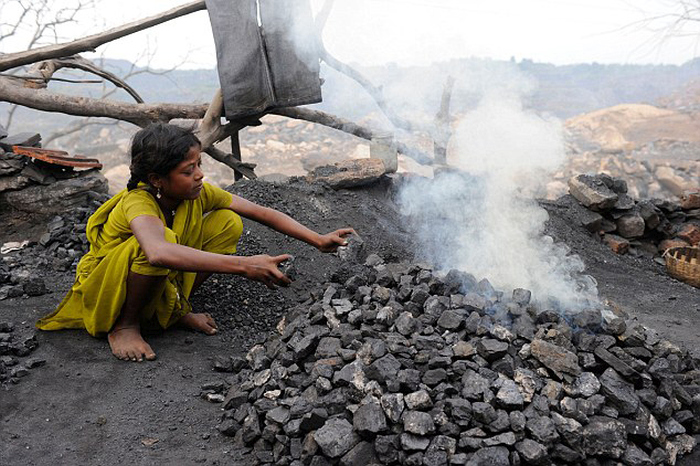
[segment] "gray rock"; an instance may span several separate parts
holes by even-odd
[[[375,451],[374,443],[363,441],[356,445],[340,459],[340,466],[365,466],[375,464],[379,461]]]
[[[602,318],[601,311],[596,309],[587,309],[576,313],[573,315],[572,324],[577,327],[592,331],[598,331],[600,328],[603,320]]]
[[[394,423],[398,423],[401,419],[405,404],[404,401],[404,395],[401,393],[391,393],[387,394],[383,394],[380,400],[381,405],[387,418]]]
[[[517,451],[527,464],[542,464],[547,457],[547,448],[543,445],[533,440],[526,438],[516,444],[514,444]]]
[[[476,343],[476,349],[480,356],[490,362],[494,361],[506,354],[508,347],[508,343],[494,339],[482,338]]]
[[[249,351],[246,355],[246,359],[251,369],[255,371],[259,371],[269,366],[269,361],[267,358],[265,348],[261,345],[254,345]]]
[[[309,432],[319,428],[324,425],[328,418],[328,414],[326,410],[317,408],[310,412],[303,415],[300,420],[299,429],[303,432]]]
[[[532,435],[533,439],[545,445],[551,445],[559,439],[559,436],[554,423],[551,418],[544,416],[535,416],[526,422],[526,430]]]
[[[361,360],[357,359],[351,363],[347,364],[340,370],[335,372],[333,376],[333,383],[336,384],[345,385],[352,384],[356,380],[365,378],[365,367]]]
[[[360,258],[364,249],[364,240],[360,236],[355,233],[346,238],[347,244],[348,245],[339,247],[337,253],[339,258],[344,261],[348,261],[354,263],[361,263]]]
[[[593,210],[602,210],[612,208],[617,201],[618,195],[605,185],[605,183],[596,177],[592,177],[587,175],[578,175],[570,179],[568,183],[570,194],[580,202],[584,206]]]
[[[499,405],[507,410],[522,409],[524,401],[523,397],[517,385],[513,380],[506,379],[502,382],[501,386],[496,395],[496,400]]]
[[[549,369],[559,373],[568,373],[576,376],[581,373],[581,369],[578,363],[577,355],[566,349],[540,339],[536,339],[532,341],[530,348],[532,356],[538,360]]]
[[[398,316],[394,322],[395,327],[398,332],[405,336],[411,335],[415,330],[417,326],[416,319],[408,312],[403,312]]]
[[[628,210],[632,209],[635,205],[635,200],[628,195],[623,193],[618,193],[618,199],[613,208],[617,210]]]
[[[449,309],[443,311],[438,320],[437,325],[444,329],[453,331],[459,329],[463,325],[465,320],[465,316],[461,313],[455,310]]]
[[[635,413],[639,407],[640,401],[634,390],[634,386],[623,379],[620,376],[614,369],[609,368],[600,376],[601,391],[618,410],[622,416]]]
[[[403,426],[405,431],[416,435],[423,436],[435,431],[435,424],[430,414],[425,412],[417,411],[406,411],[403,415]]]
[[[414,435],[407,433],[403,433],[400,437],[401,448],[406,451],[424,451],[429,447],[430,443],[430,439],[425,437]]]
[[[466,464],[469,466],[511,466],[509,451],[506,447],[500,446],[490,447],[480,449],[474,453],[470,460]]]
[[[338,356],[338,350],[342,348],[341,342],[339,338],[329,337],[324,337],[320,339],[320,340],[316,348],[315,353],[316,357],[320,359],[326,358],[330,358]]]
[[[489,447],[501,445],[509,446],[513,446],[516,442],[516,435],[512,432],[507,432],[488,438],[487,438],[482,441],[482,445],[485,447]]]
[[[372,401],[360,406],[355,412],[353,416],[353,426],[358,433],[362,434],[376,434],[385,431],[387,428],[386,416],[378,401]]]
[[[24,281],[22,285],[24,293],[30,296],[39,296],[48,293],[48,290],[45,284],[43,279],[35,276],[36,277],[31,277]]]
[[[456,358],[468,358],[472,356],[477,353],[475,346],[470,343],[466,342],[467,341],[460,340],[452,346],[453,353]]]
[[[14,174],[16,175],[0,176],[0,193],[9,192],[16,190],[20,190],[31,184],[31,180],[27,177],[20,174]]]
[[[462,398],[451,398],[446,400],[446,404],[450,411],[453,420],[458,426],[463,427],[468,426],[472,418],[472,413],[471,404],[466,400]]]
[[[369,379],[375,380],[381,383],[394,379],[397,375],[398,372],[401,367],[401,363],[391,354],[386,354],[386,355],[376,360],[366,368],[366,374]]]
[[[404,401],[409,410],[426,410],[432,408],[433,402],[430,396],[426,390],[420,390],[415,392],[410,393],[404,396]]]
[[[108,188],[106,180],[99,171],[88,170],[81,172],[78,177],[57,181],[47,186],[39,185],[28,186],[18,191],[5,191],[0,194],[0,202],[4,202],[18,210],[33,213],[63,213],[87,204],[97,195],[106,195]]]
[[[280,406],[266,412],[265,419],[281,425],[286,423],[290,417],[288,408]]]
[[[668,418],[662,425],[662,429],[665,435],[672,436],[686,433],[686,429],[676,420],[673,418]]]
[[[531,291],[526,289],[517,288],[512,291],[512,300],[516,303],[520,305],[524,306],[530,303],[531,297]]]
[[[250,407],[247,411],[247,415],[244,420],[243,425],[241,429],[242,433],[242,440],[246,445],[250,445],[256,441],[260,436],[262,432],[258,415],[254,408]]]
[[[578,447],[581,440],[582,424],[574,419],[567,417],[565,417],[555,412],[551,412],[551,417],[558,433],[570,446]]]
[[[475,420],[484,424],[489,424],[495,421],[497,418],[496,410],[489,403],[483,402],[476,402],[472,404],[472,415]]]
[[[651,459],[643,450],[632,443],[629,443],[625,452],[621,459],[622,459],[623,464],[630,466],[653,466],[654,464]]]
[[[645,230],[645,220],[640,216],[635,214],[633,215],[625,215],[616,220],[618,234],[625,238],[636,238],[642,236]]]
[[[378,459],[384,464],[390,464],[398,460],[399,436],[395,435],[378,435],[374,441],[374,446]]]
[[[637,380],[641,378],[640,374],[626,363],[601,346],[597,346],[594,351],[594,354],[621,375],[632,380]]]
[[[462,392],[463,397],[470,400],[479,400],[483,398],[483,394],[489,390],[490,386],[490,382],[486,379],[472,370],[467,370],[462,377],[462,383],[463,387]]]
[[[441,368],[435,369],[430,369],[423,373],[422,382],[428,386],[433,387],[446,380],[447,378],[447,374],[446,370]]]
[[[567,463],[579,464],[583,460],[583,456],[578,452],[572,449],[565,445],[558,443],[551,450],[550,456],[555,460],[560,460],[554,462],[554,464]]]
[[[352,426],[346,419],[331,418],[326,421],[322,427],[313,434],[313,438],[326,457],[337,458],[342,456],[351,450],[359,441],[358,435],[353,432]]]
[[[575,380],[571,387],[570,391],[566,392],[571,396],[582,396],[587,398],[596,394],[600,390],[601,386],[600,382],[593,372],[582,372]]]
[[[582,434],[582,444],[585,454],[590,455],[600,455],[616,459],[621,458],[627,447],[627,443],[625,426],[620,421],[609,418],[600,417],[591,419],[590,423],[584,427]]]
[[[601,230],[601,227],[604,219],[603,216],[595,212],[588,210],[582,210],[579,217],[581,225],[585,228],[591,233],[595,233]]]

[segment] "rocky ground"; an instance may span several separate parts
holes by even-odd
[[[14,357],[19,366],[29,366],[18,378],[0,389],[0,463],[23,465],[64,464],[247,464],[254,461],[254,454],[240,449],[231,437],[221,434],[222,409],[215,394],[224,393],[234,379],[230,372],[220,372],[232,357],[244,357],[251,347],[269,337],[286,310],[306,300],[323,282],[347,278],[349,264],[336,255],[325,255],[248,221],[239,253],[289,253],[294,254],[297,279],[290,288],[274,291],[236,277],[214,276],[192,300],[197,309],[213,313],[222,330],[215,338],[177,329],[148,338],[158,354],[158,361],[133,365],[110,357],[106,340],[92,338],[79,330],[33,334],[33,321],[55,307],[73,280],[70,271],[54,272],[46,266],[44,280],[51,293],[35,297],[20,296],[0,301],[0,321],[11,325],[12,344],[35,339],[37,346]],[[618,255],[580,225],[587,211],[571,198],[542,203],[551,215],[546,232],[581,256],[604,297],[617,312],[656,330],[661,337],[686,346],[697,354],[700,290],[670,278],[660,264],[642,256]],[[375,253],[389,263],[412,259],[415,246],[392,201],[392,184],[387,181],[369,188],[334,191],[326,187],[298,182],[280,186],[262,182],[247,182],[236,185],[235,191],[247,198],[284,211],[317,230],[329,230],[349,225],[355,228],[364,240],[365,254]],[[676,464],[691,465],[700,461],[696,453],[680,459]]]

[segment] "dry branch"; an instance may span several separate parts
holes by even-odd
[[[290,108],[281,108],[272,110],[267,113],[308,121],[319,124],[345,132],[367,140],[371,140],[376,135],[371,129],[340,117],[320,111],[297,107]],[[401,153],[413,159],[420,164],[433,164],[433,158],[421,150],[409,146],[401,142],[397,142],[397,150]]]
[[[71,68],[78,69],[95,74],[112,83],[116,86],[123,89],[128,93],[140,104],[145,102],[133,88],[120,78],[112,73],[98,67],[90,61],[78,56],[64,58],[39,62],[31,67],[27,77],[30,78],[34,77],[44,81],[33,81],[33,85],[29,86],[35,88],[45,88],[48,82],[52,77],[54,73],[62,68]]]
[[[169,104],[165,103],[155,104],[135,104],[58,94],[42,89],[28,89],[10,82],[10,78],[0,78],[0,101],[4,101],[43,111],[64,113],[76,116],[101,117],[106,117],[129,122],[142,127],[152,122],[161,121],[167,121],[178,118],[185,119],[199,119],[204,115],[207,105],[201,105]]]
[[[21,52],[0,55],[0,71],[4,71],[9,69],[34,63],[40,61],[69,56],[88,51],[93,51],[99,46],[117,39],[179,17],[198,11],[206,9],[204,0],[198,0],[172,9],[160,14],[111,29],[103,33],[93,35],[67,43],[46,46]]]
[[[255,168],[256,164],[242,162],[234,157],[232,154],[228,154],[212,146],[203,150],[216,160],[230,167],[238,173],[250,179],[254,179],[258,177],[253,170]]]

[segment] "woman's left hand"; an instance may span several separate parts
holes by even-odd
[[[351,228],[342,228],[324,235],[320,235],[316,245],[319,250],[323,252],[335,252],[339,246],[346,246],[347,244],[346,236],[357,233]]]

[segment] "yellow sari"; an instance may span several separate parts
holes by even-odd
[[[145,322],[157,322],[163,329],[170,326],[191,310],[188,299],[196,276],[195,272],[184,272],[150,265],[130,227],[130,221],[141,215],[157,216],[165,224],[165,241],[222,254],[234,253],[243,228],[240,216],[229,210],[223,210],[231,204],[232,195],[224,190],[206,183],[198,199],[182,201],[178,207],[174,217],[172,228],[167,227],[166,220],[155,199],[142,185],[132,191],[122,190],[99,208],[88,220],[86,231],[91,250],[79,261],[74,285],[54,312],[39,320],[36,325],[43,330],[84,328],[93,336],[109,332],[119,316],[126,296],[126,283],[129,270],[142,275],[166,276],[162,290],[156,290],[153,301],[146,306],[142,318]]]

